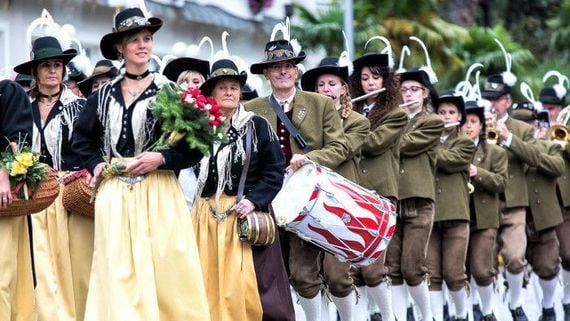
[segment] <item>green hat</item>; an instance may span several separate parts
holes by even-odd
[[[20,74],[31,75],[36,66],[42,62],[51,59],[62,60],[65,66],[77,55],[77,51],[74,49],[70,49],[63,51],[59,42],[55,37],[46,36],[36,39],[33,43],[32,50],[30,54],[30,61],[26,62],[14,67],[14,71]]]

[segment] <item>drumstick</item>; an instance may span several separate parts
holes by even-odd
[[[406,107],[414,104],[420,102],[417,100],[414,100],[407,102],[399,105],[399,107]]]
[[[369,93],[352,99],[351,101],[352,103],[357,102],[361,100],[367,99],[367,98],[375,96],[380,93],[386,90],[384,89],[386,88],[382,88],[377,90],[376,90]]]

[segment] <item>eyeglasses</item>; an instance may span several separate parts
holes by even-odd
[[[297,67],[295,65],[291,63],[287,62],[288,63],[283,63],[273,64],[268,67],[271,71],[279,71],[283,69],[289,70]]]
[[[415,93],[423,89],[423,87],[419,86],[412,86],[410,87],[401,87],[401,93],[405,93],[409,91],[412,91],[410,92]]]

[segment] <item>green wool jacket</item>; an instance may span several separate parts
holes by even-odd
[[[477,168],[477,175],[471,178],[471,182],[475,189],[471,196],[473,202],[475,213],[471,213],[471,218],[475,220],[471,224],[477,229],[499,228],[500,210],[500,205],[499,194],[503,193],[506,185],[508,169],[508,163],[507,152],[502,148],[495,145],[487,144],[486,154],[483,150],[483,145],[480,143],[474,155],[473,163]]]
[[[400,140],[405,128],[408,123],[408,116],[406,112],[399,107],[390,111],[379,121],[380,125],[370,131],[362,148],[362,158],[360,164],[360,181],[362,186],[376,191],[379,195],[394,199],[398,199],[398,176],[400,157]]]
[[[557,182],[558,196],[560,203],[562,207],[570,207],[570,143],[567,143],[564,150],[562,154],[565,162],[565,170],[563,174],[558,178]]]
[[[561,208],[557,200],[556,191],[557,178],[563,174],[565,169],[565,164],[561,153],[562,151],[561,146],[553,142],[537,141],[535,145],[539,156],[539,160],[536,167],[529,167],[526,173],[526,177],[530,204],[529,208],[532,215],[532,223],[536,231],[541,231],[559,225],[563,220]]]
[[[435,190],[434,186],[435,166],[435,151],[439,143],[440,137],[444,127],[443,121],[435,114],[427,111],[423,111],[415,115],[409,122],[405,129],[400,142],[400,160],[398,183],[398,192],[400,200],[411,198],[426,198],[435,201]]]
[[[294,97],[291,103],[293,112],[291,121],[303,137],[312,150],[305,154],[311,160],[334,170],[349,157],[349,150],[347,141],[343,131],[341,120],[335,108],[332,100],[328,97],[318,94],[304,91],[297,89]],[[254,98],[245,104],[245,109],[253,112],[267,119],[275,131],[277,131],[277,126],[278,118],[272,107],[269,100],[270,96]],[[302,150],[292,136],[290,138],[291,150],[293,154],[303,154]]]
[[[347,145],[349,149],[349,154],[347,160],[342,163],[337,167],[336,172],[349,180],[358,184],[359,182],[358,173],[358,169],[360,161],[361,148],[370,130],[370,123],[366,117],[354,111],[351,111],[347,118],[342,119],[342,124],[347,141]]]
[[[469,165],[471,164],[476,148],[475,144],[470,138],[455,131],[449,135],[445,142],[441,144],[437,150],[435,183],[436,193],[434,222],[450,220],[470,220],[469,201],[469,195],[467,186]]]
[[[506,188],[504,194],[507,208],[520,207],[527,207],[529,203],[527,191],[527,185],[525,177],[525,170],[527,166],[533,167],[537,165],[538,161],[538,153],[533,145],[535,145],[534,132],[531,126],[521,121],[514,119],[509,116],[505,123],[506,126],[513,135],[513,138],[510,147],[505,147],[508,155],[508,176]]]

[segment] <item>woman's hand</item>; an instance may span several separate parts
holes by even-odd
[[[0,208],[5,208],[12,203],[12,195],[11,190],[8,170],[3,168],[1,169],[0,170]]]
[[[291,159],[289,166],[285,169],[288,171],[291,170],[296,171],[308,162],[309,162],[309,158],[303,154],[294,154]]]
[[[143,175],[156,169],[164,164],[164,158],[162,154],[158,152],[144,152],[135,156],[135,160],[129,164],[126,170],[128,175],[133,176]]]
[[[239,218],[242,218],[254,211],[255,207],[255,205],[250,201],[244,198],[239,202],[230,208],[229,212],[233,211],[237,214]]]
[[[102,163],[97,164],[93,171],[93,176],[88,175],[86,178],[87,180],[87,182],[90,187],[94,187],[96,183],[96,182],[101,176],[102,175],[102,171],[106,163],[104,162],[100,162]]]

